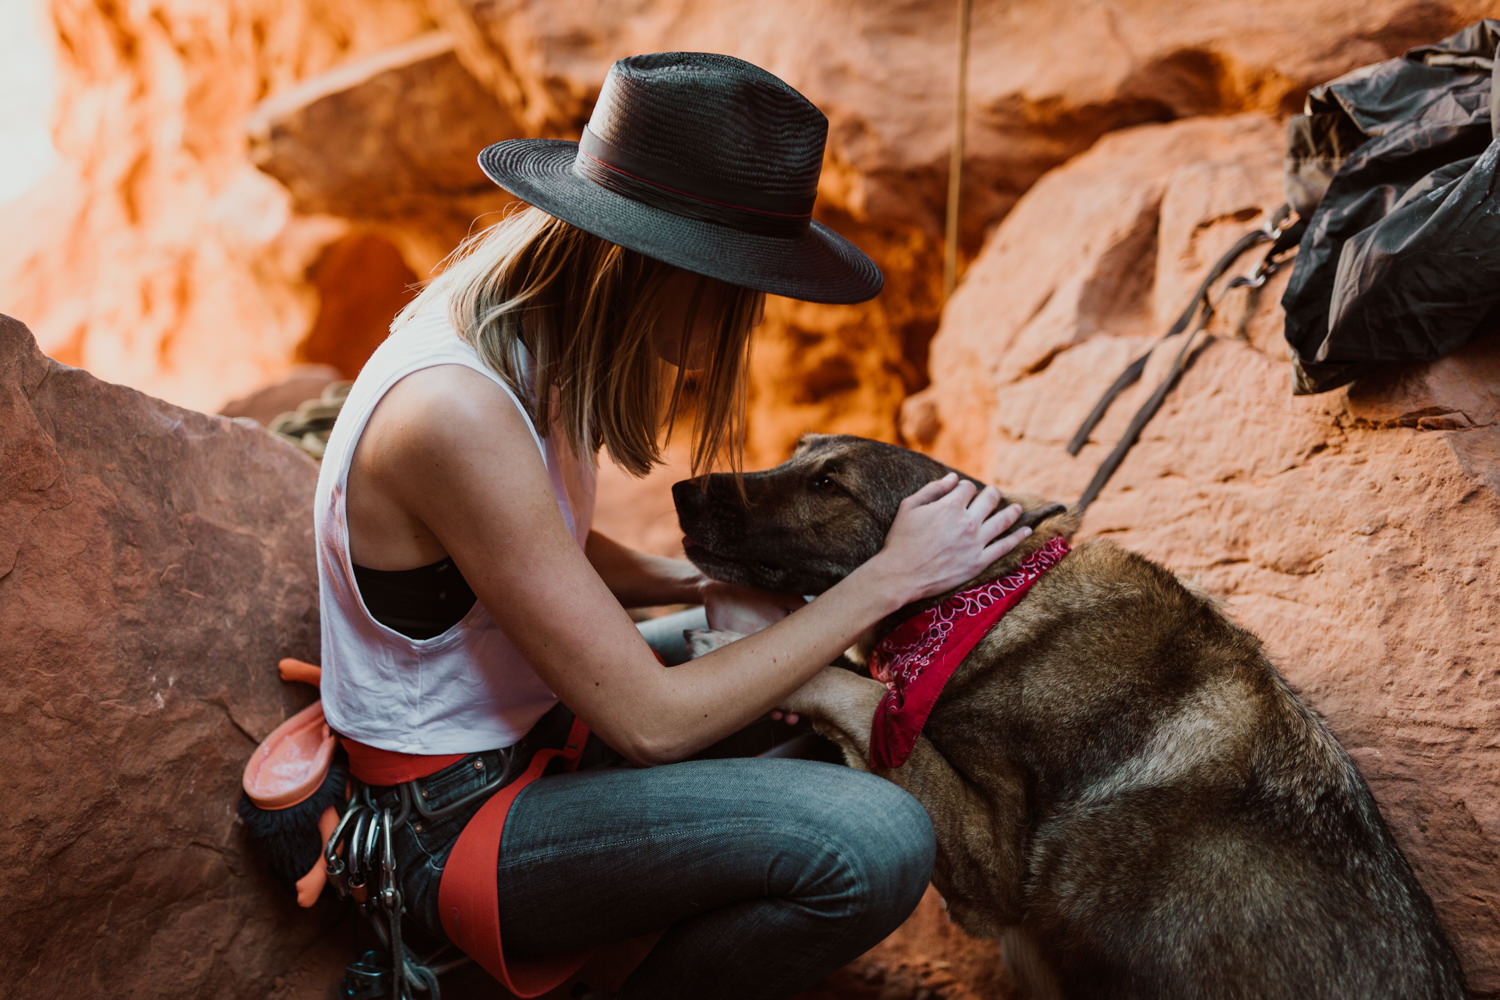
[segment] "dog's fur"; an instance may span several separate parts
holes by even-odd
[[[969,653],[948,684],[907,763],[880,773],[918,797],[933,818],[939,849],[934,881],[958,924],[974,935],[1030,940],[1069,998],[1451,998],[1465,995],[1461,971],[1428,900],[1383,822],[1362,776],[1319,718],[1287,687],[1254,637],[1165,569],[1104,540],[1080,543]],[[949,469],[912,451],[857,438],[813,435],[782,466],[742,477],[717,476],[677,484],[674,493],[689,558],[712,577],[784,592],[813,594],[831,586],[879,550],[902,498]],[[872,769],[867,756],[872,717],[885,688],[867,677],[830,667],[793,696],[785,708],[808,715],[857,768]],[[1010,496],[1023,504],[1035,534],[975,580],[1001,576],[1051,538],[1076,531],[1078,517],[1030,497]],[[883,622],[863,643],[866,651],[889,629],[924,603]]]

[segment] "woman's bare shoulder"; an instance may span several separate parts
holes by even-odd
[[[514,397],[486,374],[461,364],[439,364],[415,371],[401,379],[389,391],[379,405],[401,410],[404,419],[425,419],[424,423],[440,424],[446,420],[493,419],[497,411],[519,415],[520,411]]]
[[[382,568],[404,568],[431,562],[448,552],[439,539],[441,525],[431,522],[451,512],[456,492],[479,493],[493,483],[498,468],[524,469],[531,463],[541,466],[538,449],[527,422],[510,396],[484,374],[459,365],[440,365],[415,371],[392,386],[375,407],[356,447],[349,471],[348,511],[352,554],[360,564]],[[540,478],[537,489],[546,489],[544,476],[522,474],[511,478],[509,496]]]
[[[391,387],[372,414],[361,444],[370,445],[368,457],[376,468],[401,474],[412,462],[421,463],[451,449],[467,450],[482,442],[487,448],[506,450],[509,443],[538,451],[530,424],[512,395],[484,374],[462,365],[442,364],[412,372]]]

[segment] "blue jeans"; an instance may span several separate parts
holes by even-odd
[[[930,879],[935,850],[931,824],[920,804],[896,786],[871,775],[820,761],[766,757],[697,760],[647,769],[609,765],[607,749],[590,747],[607,758],[576,772],[542,777],[520,793],[507,818],[499,862],[501,926],[508,956],[530,956],[568,952],[661,931],[657,944],[624,984],[622,998],[787,997],[821,980],[884,938],[912,912]],[[396,837],[405,898],[411,914],[436,933],[438,883],[448,851],[477,804],[438,821],[409,821]],[[428,779],[426,804],[435,809],[483,783],[485,771],[469,759]]]

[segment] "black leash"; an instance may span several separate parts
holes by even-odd
[[[1226,288],[1259,287],[1282,265],[1284,255],[1298,244],[1306,227],[1305,220],[1291,221],[1292,213],[1289,205],[1283,204],[1265,226],[1246,233],[1212,266],[1185,309],[1155,345],[1129,364],[1106,390],[1086,417],[1067,446],[1068,454],[1076,456],[1118,395],[1139,380],[1156,346],[1174,337],[1186,336],[1171,368],[1132,419],[1125,432],[1102,463],[1073,509],[1081,513],[1094,501],[1119,466],[1196,352],[1208,343],[1208,339],[1198,340],[1197,334],[1204,330],[1215,310],[1210,290],[1241,257],[1255,247],[1268,243],[1273,244],[1249,277],[1236,277]]]

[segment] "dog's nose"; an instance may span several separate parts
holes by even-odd
[[[709,477],[698,477],[680,481],[672,485],[672,497],[679,516],[687,512],[701,512],[710,502]]]

